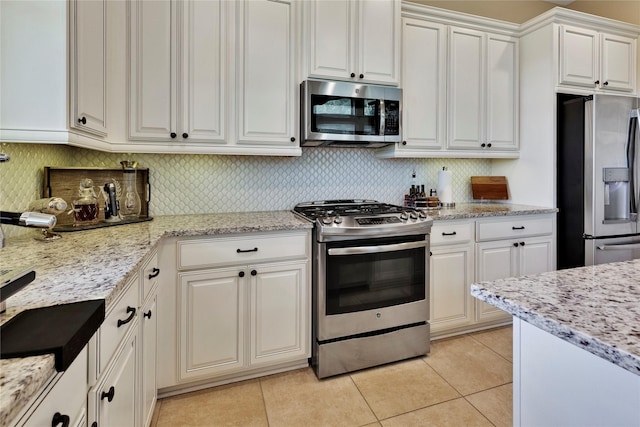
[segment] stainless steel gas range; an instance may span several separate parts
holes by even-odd
[[[430,331],[428,322],[429,314],[429,258],[430,232],[433,220],[421,211],[371,200],[331,200],[301,203],[294,208],[295,213],[314,222],[313,255],[313,342],[312,365],[318,377],[322,378],[425,354],[429,351]]]

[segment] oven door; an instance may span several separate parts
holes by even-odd
[[[429,316],[427,302],[429,273],[428,269],[429,235],[417,235],[400,237],[345,241],[319,244],[319,260],[317,296],[317,337],[319,341],[348,337],[354,335],[426,322]]]

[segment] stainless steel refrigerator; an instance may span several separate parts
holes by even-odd
[[[557,204],[558,208],[557,263],[558,269],[640,258],[640,225],[638,221],[639,187],[638,182],[638,165],[640,157],[640,147],[638,125],[640,98],[627,96],[604,95],[582,96],[559,94],[557,108],[558,119],[557,140]]]

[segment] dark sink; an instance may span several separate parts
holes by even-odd
[[[99,299],[58,305],[27,310],[18,314],[0,327],[0,358],[5,359],[9,358],[33,356],[54,353],[56,370],[60,372],[66,370],[103,322],[105,315],[105,299]]]

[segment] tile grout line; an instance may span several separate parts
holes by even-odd
[[[267,405],[264,395],[263,386],[263,379],[259,377],[259,383],[261,396],[262,398],[265,416],[267,427],[270,427],[270,423],[268,414]],[[268,379],[269,376],[264,377]]]

